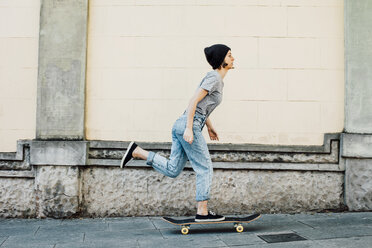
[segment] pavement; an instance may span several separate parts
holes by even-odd
[[[263,214],[261,218],[250,223],[243,224],[245,230],[241,233],[236,232],[233,224],[227,224],[191,225],[189,235],[181,235],[180,226],[175,226],[164,221],[159,217],[129,217],[107,218],[54,219],[0,219],[0,248],[13,247],[61,248],[86,247],[206,247],[247,247],[251,248],[260,247],[325,247],[329,248],[336,247],[372,247],[372,212],[344,212],[338,213],[288,214]],[[297,235],[304,240],[290,241]],[[270,241],[280,241],[275,243],[268,243],[269,238],[274,238]]]

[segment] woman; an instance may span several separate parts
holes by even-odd
[[[211,140],[219,140],[217,132],[213,127],[209,117],[210,113],[222,102],[223,79],[228,71],[234,68],[233,63],[234,59],[231,54],[231,49],[225,45],[221,44],[216,44],[204,49],[207,61],[212,66],[213,70],[207,73],[198,87],[190,101],[188,107],[183,114],[175,122],[172,128],[172,142],[171,153],[169,159],[151,151],[147,151],[139,147],[135,142],[131,142],[121,162],[121,169],[133,158],[139,158],[147,161],[146,164],[151,166],[157,171],[167,176],[174,178],[180,174],[184,167],[188,158],[196,174],[196,191],[197,213],[194,221],[220,221],[225,219],[225,217],[208,211],[207,204],[210,197],[210,189],[212,181],[213,168],[212,163],[206,142],[202,134],[202,129],[206,123],[209,135]]]

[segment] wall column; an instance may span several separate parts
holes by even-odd
[[[370,180],[372,173],[372,58],[372,38],[371,34],[372,26],[372,2],[368,0],[352,1],[354,0],[345,0],[345,106],[345,127],[342,136],[342,155],[346,160],[345,183],[345,202],[350,210],[372,210],[372,181]]]
[[[35,188],[39,217],[68,217],[76,215],[79,211],[80,196],[79,191],[80,178],[79,167],[86,164],[88,144],[85,140],[84,128],[85,114],[85,92],[86,70],[87,42],[88,8],[88,0],[42,0],[40,15],[38,88],[37,97],[37,109],[36,140],[32,141],[30,146],[31,156],[31,164],[36,168]]]
[[[87,32],[87,26],[88,4],[88,0],[43,0],[41,3],[41,9],[39,43],[39,64],[38,81],[37,104],[37,115],[36,138],[44,140],[52,139],[75,140],[84,140],[85,88],[86,62]]]

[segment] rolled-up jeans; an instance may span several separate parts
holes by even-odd
[[[213,173],[213,168],[211,159],[207,144],[202,134],[202,130],[206,121],[206,117],[198,113],[195,113],[193,121],[193,132],[194,138],[192,144],[190,144],[184,140],[183,135],[186,128],[187,120],[187,116],[185,113],[177,119],[173,125],[172,130],[172,140],[171,153],[169,159],[162,156],[157,153],[150,151],[147,159],[146,164],[152,166],[157,171],[168,177],[174,178],[178,176],[184,168],[188,158],[192,166],[192,167],[196,174],[196,201],[204,201],[210,199],[210,191]]]

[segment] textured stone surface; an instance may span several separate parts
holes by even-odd
[[[39,209],[38,216],[41,217],[53,217],[57,218],[66,217],[70,217],[76,214],[79,210],[79,171],[78,167],[54,166],[42,166],[37,168],[35,180],[37,200],[37,204]]]
[[[35,197],[34,190],[34,179],[12,178],[0,178],[0,217],[25,217],[23,218],[31,217],[35,217],[36,213]]]
[[[30,162],[30,150],[29,146],[27,147],[22,146],[24,145],[19,145],[18,148],[17,153],[12,153],[12,155],[13,155],[11,159],[7,158],[8,159],[1,159],[0,157],[0,170],[29,170],[31,169]]]
[[[367,210],[372,210],[372,182],[371,178],[372,174],[372,159],[362,159],[364,160],[356,159],[346,159],[345,184],[345,199],[346,203],[350,210],[356,211]]]
[[[85,165],[87,156],[87,142],[83,141],[33,141],[31,144],[31,163],[34,165]]]
[[[296,172],[263,171],[255,170],[247,171],[225,170],[215,170],[210,207],[224,214],[244,214],[248,212],[257,211],[265,213],[288,212],[302,212],[316,210],[341,208],[343,201],[343,173],[323,172]],[[183,171],[179,177],[175,179],[168,178],[150,169],[129,169],[122,170],[115,168],[105,168],[94,167],[85,169],[82,173],[83,184],[82,189],[85,198],[82,203],[83,215],[90,216],[166,215],[193,215],[196,209],[195,196],[195,172],[188,170]]]
[[[213,162],[272,162],[295,163],[337,163],[339,155],[339,141],[332,141],[331,144],[331,153],[325,153],[303,152],[300,153],[293,150],[293,152],[268,152],[240,151],[216,151],[210,149],[210,154]],[[125,150],[114,148],[98,149],[90,148],[89,153],[89,158],[94,159],[116,159],[120,160],[124,154]],[[170,149],[164,150],[156,150],[152,149],[152,151],[157,152],[161,155],[169,158],[170,153]]]
[[[340,154],[344,157],[355,158],[372,158],[372,135],[364,134],[355,134],[343,133],[342,136],[342,154]]]
[[[344,178],[343,173],[323,172],[277,171],[261,171],[257,170],[245,171],[225,171],[217,170],[214,175],[214,185],[213,189],[214,199],[213,203],[217,209],[223,209],[229,213],[233,213],[237,212],[243,214],[247,212],[256,211],[267,213],[272,213],[285,212],[289,213],[310,211],[326,209],[334,209],[342,207],[343,201],[343,182]]]
[[[114,168],[101,168],[97,167],[86,169],[82,172],[82,177],[83,181],[82,190],[84,197],[82,204],[84,211],[83,215],[94,216],[125,216],[144,215],[148,214],[153,215],[159,215],[167,213],[171,214],[180,215],[187,213],[191,213],[190,209],[194,209],[195,182],[194,173],[190,171],[185,171],[175,180],[161,175],[151,169],[127,169],[123,170]]]

